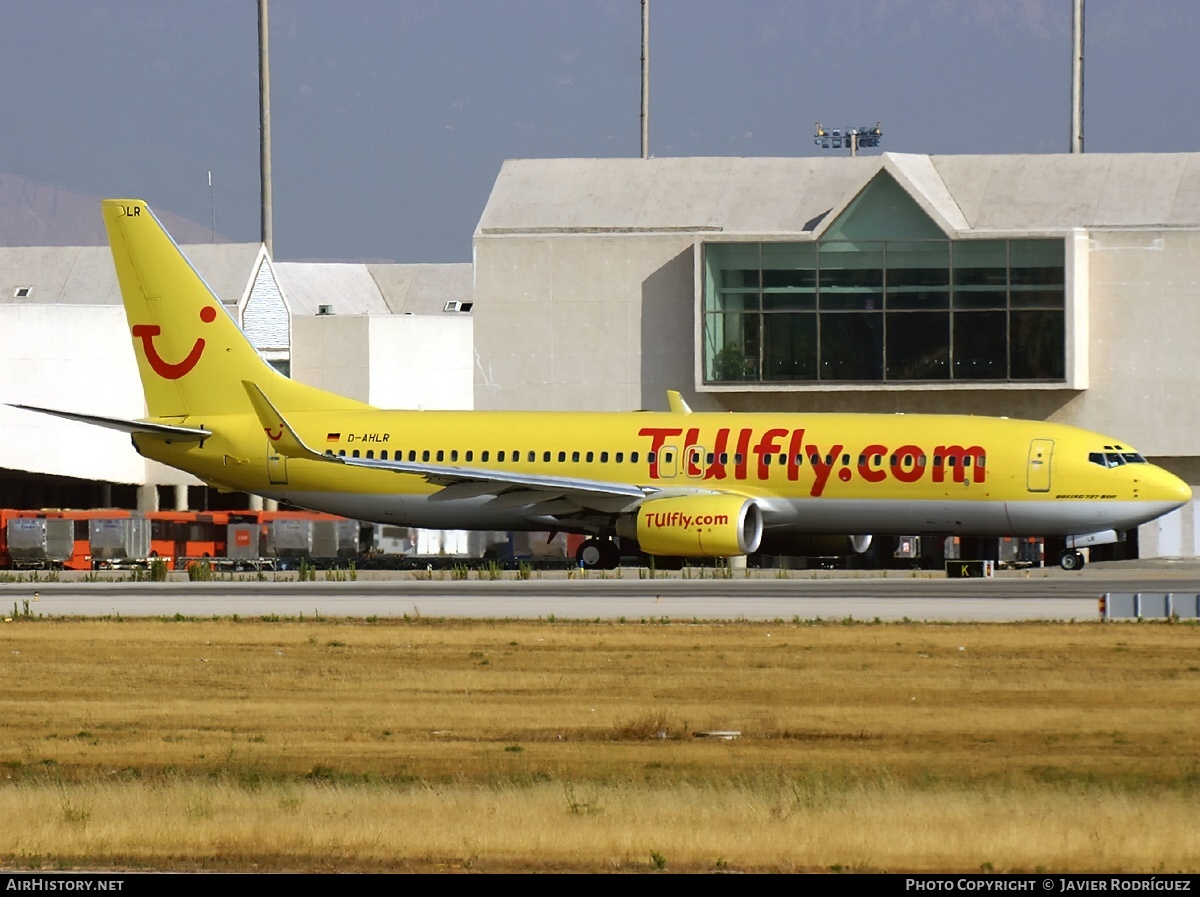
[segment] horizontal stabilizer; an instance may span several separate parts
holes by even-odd
[[[204,440],[213,434],[204,428],[178,426],[142,421],[83,414],[20,404],[10,404],[9,407],[40,413],[64,419],[132,434],[145,434],[182,439]]]
[[[280,454],[290,457],[321,461],[327,461],[332,459],[312,449],[304,443],[266,396],[258,385],[250,381],[243,381],[243,386],[258,417],[267,435],[274,447]]]

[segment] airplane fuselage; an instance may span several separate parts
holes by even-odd
[[[1109,437],[1059,424],[962,416],[811,414],[416,412],[358,411],[293,413],[288,419],[306,443],[337,457],[631,484],[660,497],[685,492],[736,493],[756,500],[767,530],[812,533],[955,533],[965,535],[1057,535],[1127,528],[1179,506],[1180,481]],[[550,486],[495,495],[466,483],[440,486],[419,475],[287,457],[273,450],[274,433],[251,414],[184,421],[215,432],[201,443],[170,444],[156,436],[135,437],[142,453],[217,484],[351,517],[424,527],[593,530],[589,515]],[[627,513],[636,502],[619,497],[606,499],[602,509],[611,514]]]

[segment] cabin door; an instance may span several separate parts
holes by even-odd
[[[269,443],[267,451],[267,466],[270,485],[284,485],[288,484],[287,471],[287,458],[276,451],[273,445]]]
[[[660,450],[656,463],[659,478],[666,479],[673,478],[677,475],[679,467],[679,452],[677,447],[671,446],[663,446]]]
[[[1051,466],[1054,442],[1050,439],[1033,439],[1030,445],[1027,469],[1027,487],[1029,492],[1048,492],[1051,487]]]

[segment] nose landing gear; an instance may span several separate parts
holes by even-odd
[[[1068,549],[1062,552],[1059,558],[1059,564],[1062,569],[1070,571],[1081,570],[1085,565],[1085,560],[1083,555],[1080,551]]]

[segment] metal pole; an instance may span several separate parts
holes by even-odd
[[[649,0],[641,0],[642,14],[641,86],[641,159],[649,159],[648,144],[649,84],[648,86],[649,70]]]
[[[1074,0],[1073,9],[1072,52],[1072,78],[1071,99],[1072,109],[1070,153],[1075,154],[1084,152],[1083,116],[1084,89],[1083,74],[1084,23],[1084,0]]]
[[[261,239],[270,257],[274,258],[273,247],[271,168],[270,131],[269,51],[268,34],[268,0],[258,0],[259,14],[260,132],[261,223]]]

